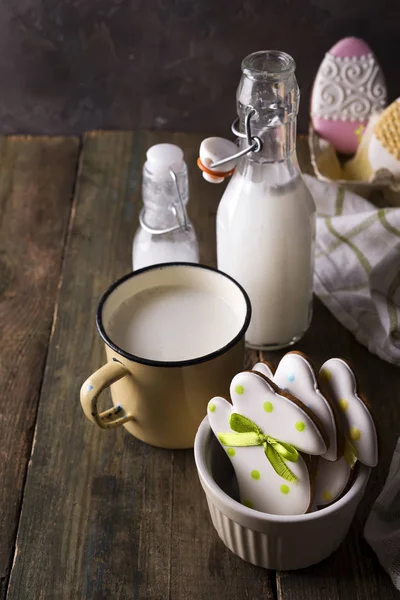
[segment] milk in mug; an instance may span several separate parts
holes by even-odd
[[[243,316],[235,312],[227,302],[214,293],[205,290],[183,285],[170,286],[166,285],[153,287],[137,293],[123,302],[111,317],[108,326],[108,333],[111,339],[117,346],[135,356],[150,360],[171,362],[195,359],[209,354],[227,345],[239,332],[243,324]]]

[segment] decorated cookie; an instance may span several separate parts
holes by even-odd
[[[382,70],[370,48],[363,40],[353,37],[349,37],[341,40],[330,49],[325,56],[318,71],[313,88],[311,100],[311,115],[314,128],[319,135],[331,143],[338,152],[349,154],[355,153],[364,130],[372,113],[383,109],[386,105],[387,90]]]
[[[394,175],[396,179],[400,179],[400,97],[395,101],[382,113],[374,126],[371,138],[369,143],[368,154],[372,171],[375,172],[381,169],[387,169]]]
[[[327,452],[323,455],[326,460],[333,461],[337,460],[342,454],[344,441],[340,432],[337,427],[334,411],[328,401],[323,395],[319,389],[316,375],[310,363],[305,356],[297,352],[289,352],[281,360],[273,377],[273,382],[280,388],[297,398],[311,410],[320,420],[329,439],[329,444]]]
[[[321,507],[331,503],[339,498],[343,493],[349,481],[351,474],[351,467],[344,457],[336,461],[328,461],[322,458],[318,458],[318,462],[314,479],[314,498],[313,503],[315,507]]]
[[[337,407],[346,438],[346,444],[348,449],[354,448],[355,455],[360,462],[371,467],[376,466],[378,459],[378,444],[375,423],[368,408],[357,392],[357,386],[356,379],[352,370],[344,360],[337,358],[333,358],[324,363],[320,371],[322,389],[330,397]]]
[[[273,372],[272,366],[265,362],[258,362],[253,366],[252,371],[255,371],[260,373],[268,378],[268,379],[273,380],[274,374],[274,370]]]
[[[306,464],[300,452],[319,456],[327,451],[323,435],[305,407],[300,402],[296,402],[279,389],[266,377],[258,372],[242,372],[233,378],[230,389],[233,406],[226,400],[220,397],[213,398],[208,404],[208,416],[211,427],[231,460],[237,477],[242,503],[257,510],[275,514],[303,514],[309,509],[312,499],[310,475]]]
[[[373,171],[369,159],[369,147],[375,125],[379,119],[380,115],[379,113],[374,113],[371,117],[363,133],[362,138],[358,147],[356,154],[343,165],[343,178],[347,180],[360,181],[371,181],[374,177]]]

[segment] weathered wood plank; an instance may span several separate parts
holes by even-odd
[[[193,163],[201,136],[157,134],[108,134],[89,134],[85,140],[76,205],[64,268],[57,319],[50,347],[37,425],[36,443],[28,474],[16,554],[8,595],[11,600],[30,598],[80,598],[100,600],[114,598],[178,599],[220,597],[274,597],[273,574],[255,568],[234,557],[218,539],[209,521],[205,500],[196,476],[192,453],[162,451],[144,445],[122,431],[103,433],[84,420],[78,403],[78,392],[81,381],[103,361],[103,352],[94,330],[94,316],[98,297],[111,281],[130,269],[130,247],[136,223],[139,193],[139,175],[146,148],[154,142],[172,140],[184,147],[192,178],[190,213],[199,235],[202,261],[211,264],[215,261],[215,212],[222,188],[205,184]],[[332,558],[320,565],[299,573],[277,574],[278,596],[284,599],[318,598],[321,588],[328,600],[372,597],[377,599],[398,597],[370,550],[359,538],[360,527],[371,501],[366,495],[354,529],[355,534]],[[372,356],[352,340],[318,301],[313,326],[299,346],[319,361],[335,353],[367,367],[367,383],[362,376],[369,397],[382,397],[388,404],[389,416],[383,409],[378,411],[379,425],[388,431],[382,468],[373,478],[368,494],[377,496],[394,442],[394,428],[388,428],[389,420],[395,422],[394,401],[389,405],[390,383],[382,383],[380,373],[395,387],[397,371]],[[249,366],[258,357],[254,354],[248,357]],[[268,357],[277,360],[279,352]]]
[[[319,565],[297,572],[277,573],[278,600],[310,600],[320,598],[321,589],[326,600],[362,600],[369,598],[376,600],[391,600],[400,598],[400,592],[397,592],[390,580],[379,564],[373,552],[362,537],[363,525],[373,502],[383,486],[393,451],[400,429],[400,414],[398,408],[400,400],[400,370],[369,353],[366,348],[357,343],[352,335],[339,324],[319,300],[314,300],[315,311],[311,327],[303,339],[294,347],[308,354],[318,366],[331,356],[338,356],[348,360],[352,363],[375,415],[381,440],[381,460],[379,465],[373,472],[364,498],[360,506],[354,523],[345,542],[333,556]],[[286,351],[262,353],[264,358],[276,363]]]
[[[105,360],[102,346],[95,332],[94,319],[98,297],[114,279],[130,269],[131,247],[139,201],[139,176],[146,148],[155,142],[171,140],[183,145],[193,175],[191,214],[200,237],[202,261],[209,263],[215,260],[215,233],[213,219],[221,189],[203,184],[191,157],[201,138],[197,136],[117,133],[94,133],[85,137],[81,161],[74,216],[64,264],[56,324],[50,346],[37,422],[36,441],[28,472],[17,542],[17,549],[9,586],[8,600],[35,598],[46,600],[80,598],[100,600],[162,599],[187,600],[189,590],[198,598],[225,597],[226,588],[230,590],[232,600],[258,596],[259,590],[271,598],[269,576],[234,557],[220,544],[207,515],[206,502],[196,475],[192,452],[170,452],[149,447],[131,437],[123,430],[104,432],[97,429],[83,417],[78,396],[80,383]],[[210,574],[209,562],[215,571]]]
[[[64,242],[69,220],[78,155],[78,138],[39,138],[13,137],[0,139],[0,337],[2,341],[0,348],[0,528],[0,599],[4,598],[13,556],[15,539],[27,464],[30,454],[38,401],[51,327],[62,261]]]

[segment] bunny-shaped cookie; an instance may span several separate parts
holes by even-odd
[[[273,377],[273,382],[297,398],[313,411],[322,422],[329,439],[329,446],[327,452],[318,459],[314,477],[314,498],[313,503],[314,507],[326,505],[338,498],[343,492],[349,480],[351,468],[346,459],[342,456],[344,447],[344,439],[335,410],[319,389],[317,377],[312,366],[305,355],[294,351],[287,354],[282,358],[274,374],[269,366],[264,363],[257,363],[253,369]]]
[[[347,441],[347,445],[353,445],[357,459],[362,463],[370,467],[376,466],[378,459],[378,445],[376,427],[371,414],[366,404],[357,393],[357,384],[355,376],[348,364],[343,359],[333,358],[324,363],[320,371],[320,376],[323,388],[338,408],[340,419]]]
[[[344,456],[336,462],[330,464],[322,458],[318,459],[317,470],[315,478],[314,499],[314,506],[323,506],[332,502],[342,495],[349,481],[352,468],[357,459],[367,466],[376,466],[378,459],[378,447],[376,429],[373,419],[364,401],[358,396],[356,380],[353,372],[347,363],[342,359],[334,358],[325,362],[320,371],[321,387],[334,403],[339,412],[341,425],[346,438]]]
[[[231,383],[230,390],[233,406],[226,400],[220,397],[213,398],[208,404],[208,416],[211,427],[230,458],[236,473],[242,503],[257,510],[277,514],[302,514],[308,511],[311,502],[311,489],[309,472],[305,461],[298,451],[313,455],[325,454],[327,448],[323,433],[318,426],[305,406],[287,395],[276,387],[267,377],[258,372],[242,372],[235,376]]]
[[[320,391],[318,385],[317,378],[311,365],[306,356],[297,352],[288,352],[281,360],[273,377],[273,382],[279,387],[300,400],[304,404],[320,419],[329,438],[329,444],[327,452],[322,457],[330,461],[335,461],[343,454],[343,440],[337,425],[335,415],[330,404]]]
[[[272,381],[274,376],[274,371],[272,367],[269,363],[265,362],[258,362],[253,366],[252,371],[254,371],[258,372],[262,374]]]
[[[319,456],[314,479],[314,489],[313,506],[317,508],[331,503],[340,497],[345,489],[349,481],[351,473],[351,467],[344,456],[336,461],[329,461]]]

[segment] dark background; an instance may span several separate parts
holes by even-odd
[[[382,66],[388,83],[390,101],[400,95],[400,0],[177,0],[2,0],[0,6],[0,133],[28,133],[69,134],[95,128],[118,129],[146,128],[226,133],[235,113],[235,91],[240,75],[240,60],[251,51],[270,48],[287,51],[296,59],[297,75],[302,94],[299,129],[305,132],[308,126],[309,97],[314,77],[325,52],[342,37],[352,35],[362,37],[370,44]]]

